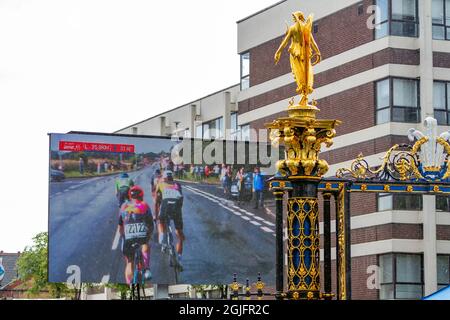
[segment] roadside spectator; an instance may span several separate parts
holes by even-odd
[[[241,203],[243,199],[244,193],[244,187],[245,171],[244,167],[241,167],[237,173],[235,179],[236,181],[237,179],[237,185],[239,193],[238,199],[238,203]]]
[[[200,166],[196,166],[196,180],[198,180],[198,182],[201,178]]]
[[[254,170],[253,177],[253,194],[255,202],[254,209],[258,209],[258,206],[264,207],[263,197],[264,189],[264,179],[260,172],[260,170],[257,166]]]
[[[220,177],[221,182],[224,178],[227,172],[227,166],[226,164],[222,164],[221,168]]]
[[[205,173],[204,168],[203,166],[199,166],[199,179],[202,180],[204,179],[204,171]]]
[[[220,167],[218,164],[216,164],[213,169],[214,173],[214,176],[218,178],[220,177],[220,170],[221,172]]]
[[[210,170],[209,166],[205,166],[204,168],[204,172],[205,178],[206,180],[209,176],[211,171]]]
[[[224,190],[224,194],[227,199],[230,199],[231,197],[231,193],[232,177],[231,170],[225,170],[224,173],[224,175],[221,180],[222,181],[222,185]]]
[[[194,166],[194,178],[195,180],[199,180],[200,176],[200,171],[199,166]]]
[[[84,161],[82,157],[80,157],[79,160],[79,171],[81,175],[84,175]]]

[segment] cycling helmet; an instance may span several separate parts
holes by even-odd
[[[126,173],[122,173],[120,176],[120,178],[129,178],[129,175]]]
[[[156,169],[155,171],[155,175],[156,174],[160,175],[161,174],[161,170],[160,169]]]
[[[128,194],[130,199],[143,199],[144,195],[144,192],[142,188],[138,186],[134,186],[132,187],[131,187]]]
[[[169,178],[173,178],[173,172],[169,170],[165,170],[167,171],[164,171],[163,176],[163,178],[167,179]]]

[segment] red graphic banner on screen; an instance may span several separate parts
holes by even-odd
[[[135,152],[135,145],[117,144],[98,143],[86,142],[60,141],[59,143],[59,151],[64,151],[79,152],[83,151],[100,152],[110,152],[131,153]]]

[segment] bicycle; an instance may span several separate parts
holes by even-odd
[[[175,283],[178,283],[180,279],[180,274],[183,270],[183,268],[181,264],[178,259],[178,255],[175,248],[174,241],[173,230],[169,221],[167,228],[167,238],[166,236],[167,242],[163,243],[162,252],[168,254],[169,264],[169,266],[173,268],[175,280]]]
[[[145,284],[144,267],[144,263],[142,254],[141,249],[141,244],[135,243],[132,246],[134,253],[134,263],[133,278],[131,284],[131,295],[133,299],[135,296],[134,292],[136,287],[137,291],[137,300],[140,300],[140,288],[142,285],[142,292],[145,299]]]

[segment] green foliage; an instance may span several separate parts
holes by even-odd
[[[20,256],[17,263],[19,279],[30,284],[32,286],[28,289],[28,293],[33,296],[37,295],[43,291],[48,291],[52,297],[60,298],[73,292],[66,285],[65,283],[49,283],[47,275],[48,259],[48,232],[42,232],[33,237],[33,245],[30,247],[26,247],[24,251]]]
[[[130,286],[126,284],[121,284],[118,283],[114,284],[106,284],[106,287],[113,289],[119,292],[122,300],[126,300],[131,294],[131,290]]]

